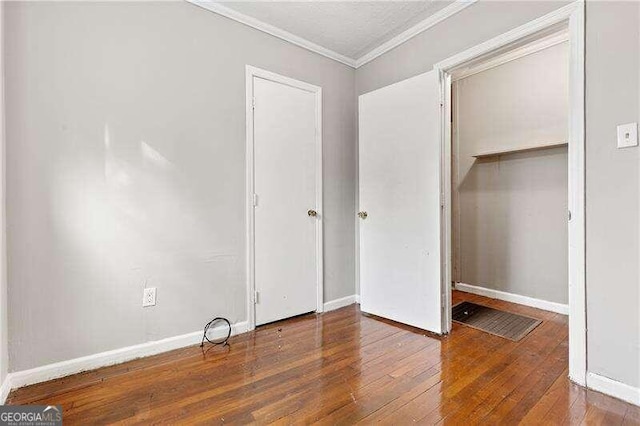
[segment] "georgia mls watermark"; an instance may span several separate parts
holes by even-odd
[[[14,406],[8,405],[0,406],[0,426],[57,426],[62,425],[62,410],[61,406],[25,405],[18,405]]]

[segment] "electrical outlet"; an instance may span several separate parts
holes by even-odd
[[[156,288],[154,287],[150,287],[148,288],[144,288],[143,297],[143,301],[142,306],[144,307],[155,306],[156,304]]]

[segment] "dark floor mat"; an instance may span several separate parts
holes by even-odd
[[[519,341],[539,325],[543,322],[537,319],[492,308],[469,302],[462,302],[452,307],[452,317],[453,321],[469,326],[473,328],[514,341]]]

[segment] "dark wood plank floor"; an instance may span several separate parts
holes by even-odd
[[[468,300],[540,318],[545,321],[520,342],[512,342],[456,323],[450,336],[441,338],[387,321],[362,315],[355,305],[321,315],[307,315],[262,327],[255,331],[232,338],[230,347],[209,347],[204,352],[196,346],[19,389],[10,394],[9,404],[59,404],[63,406],[65,424],[142,423],[236,424],[253,423],[305,423],[344,424],[380,422],[390,424],[433,423],[496,424],[640,424],[640,408],[571,384],[567,378],[567,319],[560,315],[472,295],[454,292],[454,301]]]

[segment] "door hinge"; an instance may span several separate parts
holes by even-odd
[[[253,97],[252,100],[252,109],[255,110],[256,102],[255,97]]]
[[[253,196],[253,206],[256,207],[258,206],[258,195],[254,193]]]
[[[254,298],[254,304],[259,304],[259,292],[257,291],[255,291]]]

